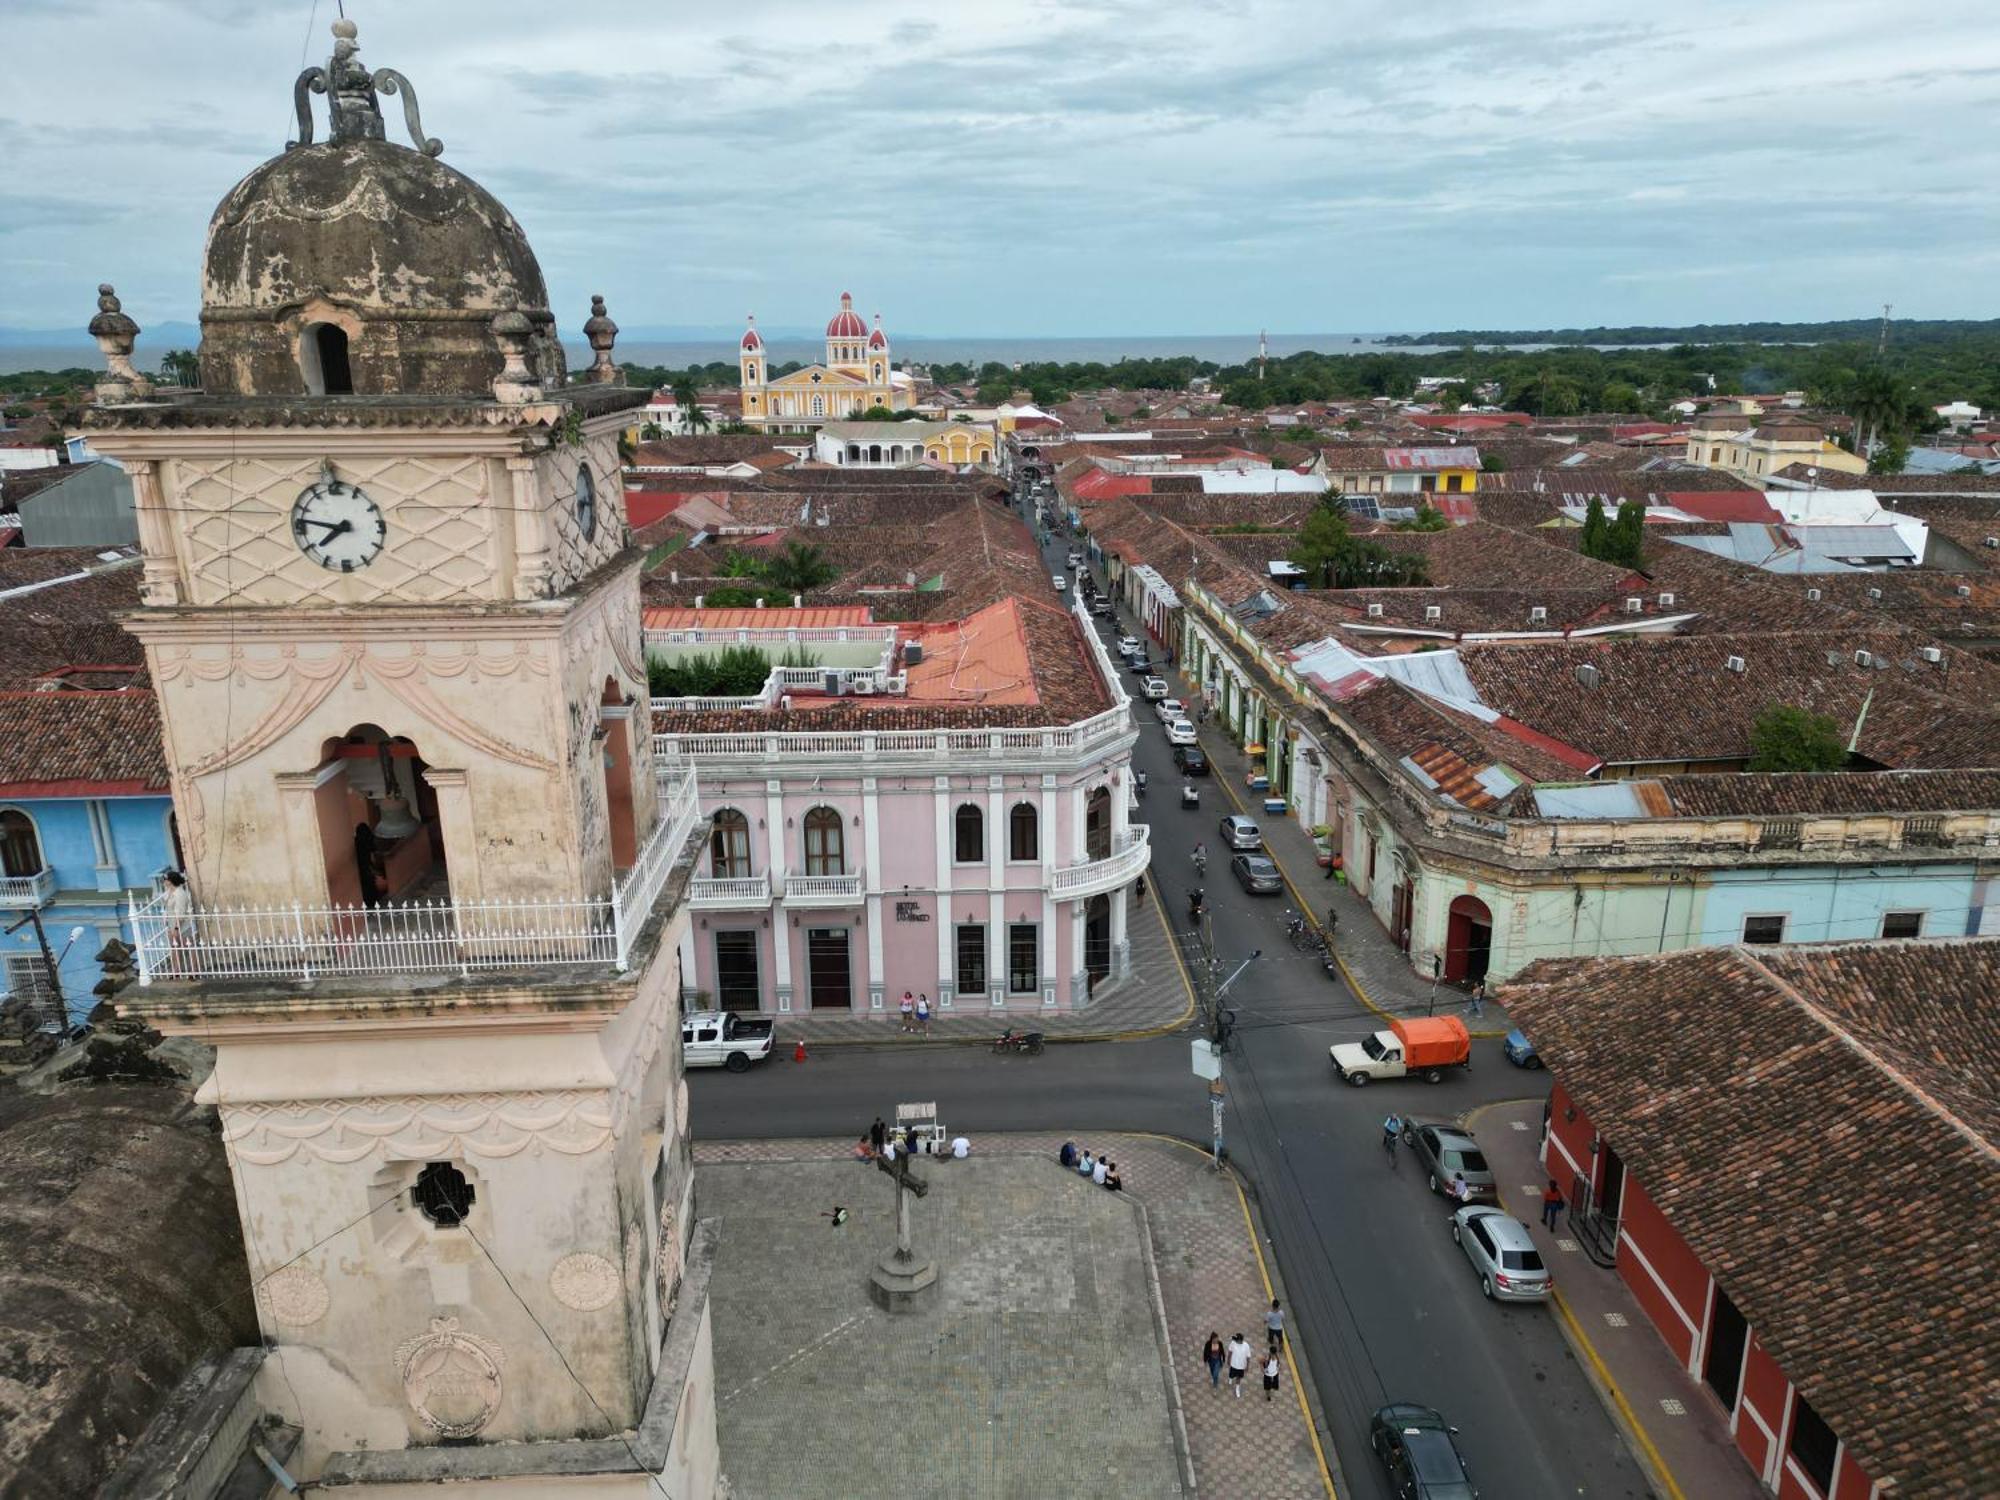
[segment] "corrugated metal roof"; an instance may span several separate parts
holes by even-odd
[[[1387,448],[1383,450],[1384,468],[1397,470],[1480,469],[1482,461],[1477,448],[1471,444],[1441,447],[1413,447]]]
[[[1645,809],[1633,783],[1613,781],[1579,786],[1555,787],[1538,787],[1533,794],[1537,811],[1542,817],[1591,819],[1610,818],[1636,818],[1645,816]]]

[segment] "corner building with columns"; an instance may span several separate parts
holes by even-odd
[[[652,757],[634,552],[622,508],[616,434],[645,399],[610,363],[615,327],[599,306],[584,328],[597,362],[571,380],[537,260],[514,218],[425,136],[409,79],[361,65],[353,22],[339,21],[332,57],[296,82],[299,139],[232,188],[211,220],[202,279],[201,390],[152,391],[130,365],[135,328],[110,293],[94,327],[111,369],[85,422],[93,444],[132,475],[144,558],[143,604],[125,623],[142,642],[158,702],[187,877],[131,912],[141,983],[119,997],[128,1014],[216,1049],[200,1098],[217,1108],[235,1184],[262,1341],[206,1372],[190,1412],[211,1425],[173,1449],[227,1469],[250,1434],[314,1491],[403,1496],[448,1480],[523,1495],[713,1494],[718,1469],[706,1286],[714,1235],[695,1217],[676,1011],[686,888],[700,840],[694,771]],[[127,1479],[127,1493],[183,1493],[157,1476]],[[399,108],[413,144],[388,140],[383,108]]]

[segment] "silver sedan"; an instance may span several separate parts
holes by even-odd
[[[1482,1292],[1488,1299],[1531,1302],[1545,1301],[1552,1290],[1552,1280],[1526,1227],[1499,1209],[1474,1204],[1460,1209],[1452,1217],[1452,1236],[1480,1276]]]

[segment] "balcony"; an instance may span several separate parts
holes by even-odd
[[[1150,860],[1149,825],[1135,823],[1118,833],[1111,854],[1104,858],[1056,870],[1051,889],[1052,898],[1059,900],[1077,900],[1108,892],[1128,884],[1147,870]]]
[[[862,898],[866,886],[862,871],[834,875],[805,875],[789,873],[785,876],[784,900],[790,907],[842,907],[857,904]]]
[[[48,903],[55,891],[55,876],[52,870],[45,868],[31,875],[12,875],[0,876],[0,909],[25,909],[38,908]]]
[[[773,892],[768,872],[746,877],[696,877],[690,883],[689,906],[700,909],[753,909],[766,907],[771,903]]]

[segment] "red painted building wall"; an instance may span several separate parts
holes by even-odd
[[[1617,1271],[1678,1361],[1699,1381],[1710,1323],[1714,1282],[1709,1272],[1633,1174],[1626,1172],[1622,1193]],[[1843,1446],[1837,1456],[1832,1489],[1823,1495],[1786,1454],[1794,1412],[1795,1388],[1751,1327],[1737,1412],[1723,1413],[1748,1464],[1782,1500],[1871,1500],[1872,1481]],[[1568,1196],[1574,1175],[1583,1174],[1597,1190],[1607,1152],[1591,1150],[1598,1138],[1594,1126],[1557,1083],[1553,1088],[1543,1155],[1545,1169]],[[1704,1383],[1700,1390],[1713,1400],[1713,1391]],[[1616,1141],[1601,1142],[1615,1151]]]

